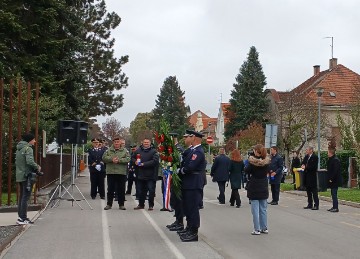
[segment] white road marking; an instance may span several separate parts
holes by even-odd
[[[144,209],[141,210],[141,211],[148,220],[153,227],[158,233],[170,250],[176,257],[177,258],[181,259],[185,259],[185,257],[177,248],[166,235],[161,229],[155,222],[151,217],[148,212]],[[133,197],[134,203],[135,201]]]
[[[108,222],[107,215],[105,212],[105,210],[102,210],[102,221],[103,239],[104,258],[105,259],[111,259],[113,258],[112,255],[110,239],[109,231],[109,227]],[[101,200],[101,207],[104,208],[105,206],[105,200]]]
[[[353,227],[360,228],[360,226],[358,225],[351,224],[346,222],[340,222],[340,223]]]

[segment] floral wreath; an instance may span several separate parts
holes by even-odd
[[[162,120],[160,122],[160,128],[158,132],[154,132],[155,139],[157,144],[157,150],[159,153],[160,161],[160,165],[162,169],[163,175],[170,177],[172,185],[173,190],[176,196],[179,198],[181,197],[181,180],[177,174],[177,170],[180,166],[181,155],[179,151],[176,147],[173,139],[169,132],[169,125],[166,121]]]

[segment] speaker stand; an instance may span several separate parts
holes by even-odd
[[[56,200],[56,202],[50,207],[52,208],[56,206],[60,201],[65,193],[67,193],[77,204],[81,209],[83,209],[79,203],[77,202],[73,196],[63,184],[62,181],[62,172],[63,154],[63,145],[60,145],[60,163],[59,182],[56,187],[54,191],[46,205],[43,210],[44,211],[47,209],[52,201]],[[55,196],[58,191],[58,195],[57,197],[53,197]],[[64,189],[64,193],[62,195],[62,189]]]
[[[92,211],[93,209],[90,204],[85,197],[78,187],[75,183],[75,179],[77,174],[76,172],[77,162],[77,143],[74,147],[74,145],[72,145],[72,166],[71,179],[71,183],[66,190],[67,193],[70,193],[69,190],[71,187],[71,193],[74,193],[74,189],[75,187],[82,197],[82,199],[83,201],[84,199]],[[67,200],[72,201],[72,206],[74,201],[79,205],[82,210],[82,207],[76,202],[81,200],[75,200],[75,199],[72,194],[71,196],[69,196],[72,198]],[[64,192],[63,195],[65,194]]]

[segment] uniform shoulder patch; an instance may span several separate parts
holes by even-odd
[[[191,160],[196,160],[197,156],[196,154],[193,154]]]

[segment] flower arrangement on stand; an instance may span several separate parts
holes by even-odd
[[[160,164],[164,178],[164,185],[165,183],[164,194],[165,199],[164,204],[165,208],[169,209],[170,193],[170,188],[172,188],[175,194],[179,199],[181,196],[181,180],[177,174],[177,170],[180,166],[180,159],[181,155],[176,147],[173,139],[169,132],[169,125],[166,121],[162,120],[160,123],[160,130],[154,133],[155,138],[157,145],[157,150],[159,154],[160,160]]]

